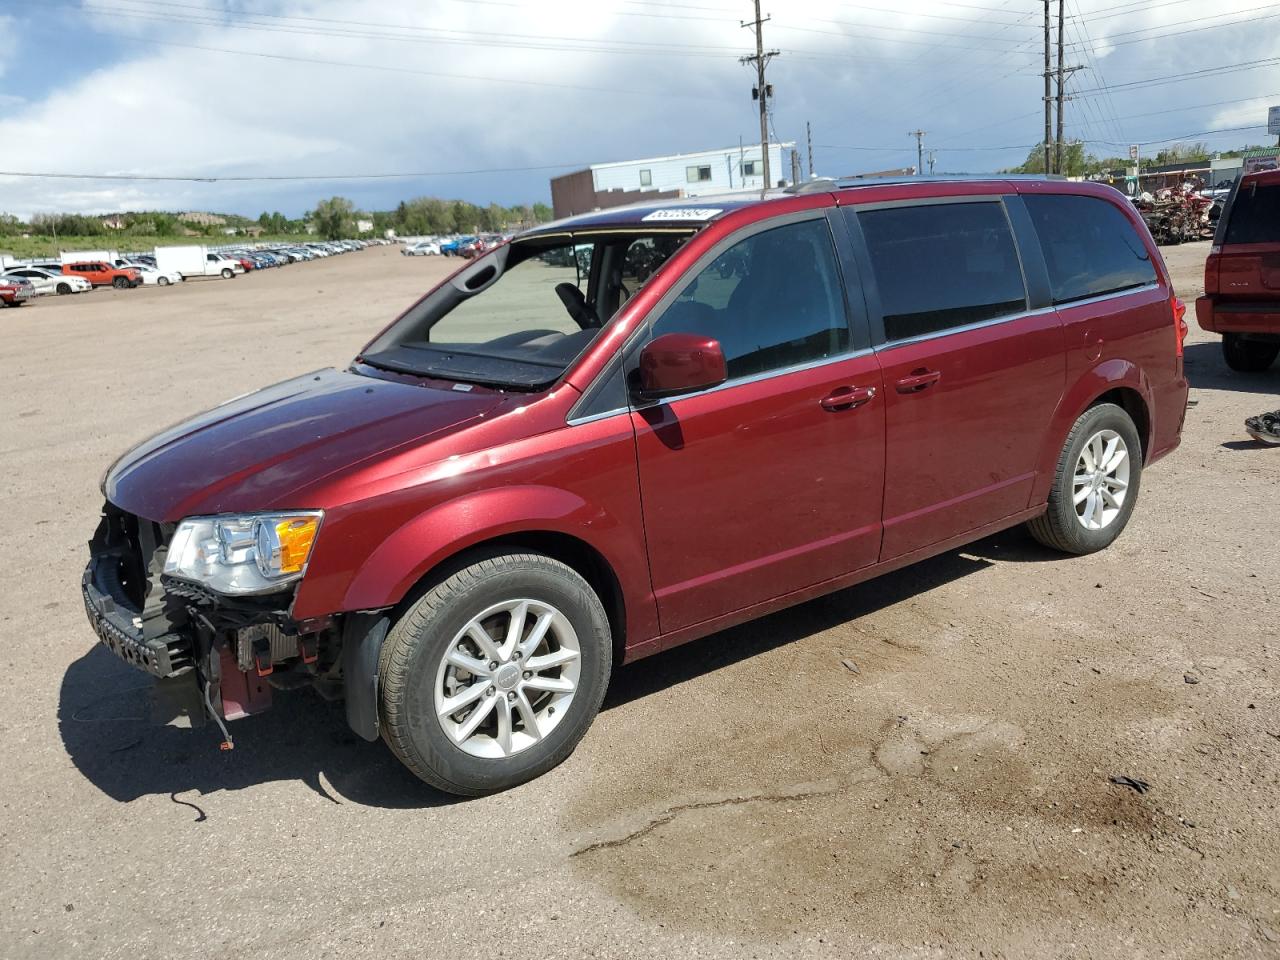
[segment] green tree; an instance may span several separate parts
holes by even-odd
[[[533,218],[536,223],[543,223],[551,221],[554,217],[551,207],[545,203],[538,202],[533,205]]]
[[[1085,155],[1083,142],[1075,141],[1064,143],[1063,154],[1063,174],[1067,176],[1084,176],[1089,158]],[[1030,174],[1042,174],[1046,172],[1044,149],[1043,143],[1035,145],[1022,165],[1003,172]]]
[[[345,235],[349,235],[354,228],[353,223],[354,207],[350,200],[336,196],[327,200],[323,200],[318,203],[312,216],[317,232],[326,239],[340,239]]]

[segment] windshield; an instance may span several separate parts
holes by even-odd
[[[694,231],[647,232],[633,231],[587,238],[533,238],[502,247],[476,261],[419,304],[364,352],[362,361],[398,372],[532,390],[553,382],[598,335],[605,325]]]

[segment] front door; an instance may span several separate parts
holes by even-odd
[[[651,336],[683,331],[717,338],[726,356],[729,380],[720,387],[633,410],[641,494],[652,577],[663,633],[718,617],[875,563],[879,553],[884,451],[884,406],[878,362],[868,349],[866,327],[851,326],[831,230],[824,212],[816,211],[736,237],[709,254],[668,300],[651,325]]]
[[[887,439],[882,559],[890,559],[962,535],[1027,508],[1045,430],[1059,402],[1065,382],[1065,352],[1061,321],[1052,309],[1029,311],[1022,264],[1003,203],[996,197],[974,201],[903,205],[846,211],[863,240],[872,276],[873,329],[884,377]]]

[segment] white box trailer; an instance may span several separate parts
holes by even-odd
[[[183,245],[181,246],[158,246],[155,250],[157,270],[163,273],[177,272],[185,279],[196,277],[219,277],[230,279],[245,270],[240,262],[213,251],[202,245]]]
[[[100,262],[113,263],[119,256],[118,252],[113,250],[90,250],[86,251],[65,251],[60,254],[60,260],[63,265],[67,264],[93,262]]]

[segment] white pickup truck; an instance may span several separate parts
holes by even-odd
[[[201,277],[219,277],[230,279],[246,271],[239,261],[218,253],[209,251],[206,247],[198,245],[184,245],[182,246],[160,246],[155,249],[156,267],[161,274],[178,273],[185,279]]]

